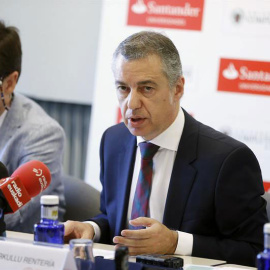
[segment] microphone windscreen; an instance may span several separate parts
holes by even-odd
[[[0,179],[1,179],[5,178],[9,176],[8,173],[8,171],[4,164],[1,162],[0,163]]]
[[[12,177],[19,177],[25,188],[31,197],[33,197],[37,195],[47,188],[49,185],[51,181],[51,175],[49,170],[47,166],[43,163],[37,160],[32,160],[22,165],[17,169],[15,170],[11,176]]]

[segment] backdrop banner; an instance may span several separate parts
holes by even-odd
[[[101,137],[105,129],[121,120],[121,116],[117,103],[116,94],[111,66],[112,55],[118,44],[128,36],[138,31],[147,30],[157,31],[165,34],[171,39],[179,50],[186,82],[184,95],[180,102],[181,106],[198,120],[245,143],[253,150],[259,161],[266,189],[270,188],[270,96],[270,1],[236,0],[145,0],[105,0],[103,3],[98,58],[96,73],[95,87],[85,180],[100,190],[99,175],[99,146]]]

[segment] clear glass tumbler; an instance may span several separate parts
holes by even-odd
[[[93,254],[93,241],[88,239],[73,239],[69,241],[70,249],[71,251],[72,249],[77,269],[78,270],[94,270],[95,262]]]

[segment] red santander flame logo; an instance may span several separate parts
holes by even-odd
[[[202,24],[203,10],[204,4],[204,0],[185,0],[187,1],[179,0],[129,0],[128,21],[127,25],[142,26],[152,27],[167,28],[180,29],[197,30],[201,30]]]
[[[261,95],[270,95],[270,62],[254,61],[233,59],[229,59],[221,58],[220,61],[219,73],[218,86],[218,91],[224,91],[241,93],[245,93]]]

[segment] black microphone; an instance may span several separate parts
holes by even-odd
[[[6,225],[4,221],[4,212],[5,204],[5,199],[1,191],[0,192],[0,237],[2,234],[6,229]],[[1,161],[0,163],[0,179],[8,177],[8,171],[4,164]]]
[[[8,171],[4,164],[0,161],[0,179],[5,178],[9,176]]]

